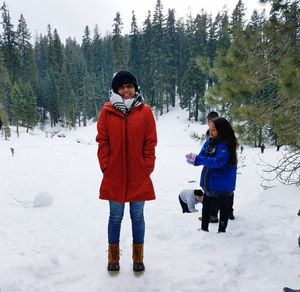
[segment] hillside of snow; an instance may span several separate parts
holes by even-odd
[[[207,126],[187,120],[187,113],[178,108],[160,117],[157,122],[158,139],[156,167],[152,177],[156,192],[157,200],[146,203],[145,210],[146,231],[145,242],[145,273],[136,276],[132,271],[131,228],[128,206],[126,206],[121,232],[121,271],[114,277],[107,272],[107,240],[108,202],[98,200],[98,191],[102,175],[97,161],[96,124],[70,131],[63,131],[64,137],[52,136],[37,129],[27,134],[23,128],[19,139],[14,131],[9,141],[0,138],[0,292],[7,292],[118,292],[122,291],[171,292],[217,292],[281,291],[284,286],[300,288],[300,251],[297,242],[300,231],[300,217],[296,214],[300,208],[300,187],[280,185],[276,182],[266,183],[260,178],[261,168],[257,164],[262,157],[265,161],[275,162],[280,153],[272,146],[267,146],[263,155],[258,148],[245,146],[243,154],[239,154],[239,165],[234,208],[235,220],[229,221],[227,233],[217,234],[217,224],[209,224],[210,233],[200,231],[201,204],[198,213],[182,214],[178,198],[179,192],[184,189],[198,187],[201,168],[188,165],[185,160],[185,153],[200,151],[201,144],[190,138],[192,132],[205,133]],[[15,151],[13,157],[10,150],[11,146]]]

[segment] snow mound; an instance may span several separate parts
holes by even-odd
[[[52,205],[53,201],[53,196],[50,194],[46,192],[41,192],[37,194],[32,203],[32,206],[35,207],[43,207]]]

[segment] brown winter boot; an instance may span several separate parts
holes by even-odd
[[[116,244],[109,244],[108,251],[108,263],[107,270],[110,271],[119,271],[120,269],[119,260],[120,256],[119,243],[114,243]]]
[[[144,252],[144,244],[142,243],[133,243],[133,271],[136,272],[141,272],[145,271],[145,267],[143,262]]]

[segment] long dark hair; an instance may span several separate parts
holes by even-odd
[[[228,146],[230,156],[229,159],[229,164],[236,166],[237,164],[237,150],[236,152],[237,146],[237,140],[233,129],[230,124],[226,119],[221,117],[216,117],[218,118],[213,118],[211,122],[213,122],[218,133],[218,136],[219,140]]]

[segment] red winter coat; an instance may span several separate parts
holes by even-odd
[[[147,104],[142,104],[136,108],[132,108],[127,117],[120,111],[114,108],[110,103],[106,103],[103,108],[100,114],[97,125],[98,134],[95,140],[99,143],[98,150],[98,157],[103,176],[100,188],[100,199],[110,200],[121,203],[137,201],[155,200],[155,195],[153,185],[150,176],[154,168],[155,158],[155,147],[157,143],[156,129],[155,122],[151,108]]]

